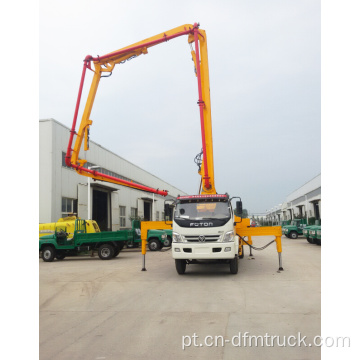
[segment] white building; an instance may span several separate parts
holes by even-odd
[[[281,221],[286,220],[291,220],[297,218],[307,218],[305,219],[313,218],[317,220],[321,219],[321,174],[312,179],[290,194],[287,197],[284,203],[278,205],[271,209],[267,213],[267,219],[275,223],[280,224]]]
[[[117,230],[123,227],[131,227],[131,217],[139,217],[145,220],[164,220],[164,201],[185,193],[92,141],[90,141],[90,151],[80,153],[81,158],[88,160],[87,166],[100,166],[98,171],[107,174],[136,182],[150,187],[168,190],[169,194],[166,198],[162,196],[106,182],[91,180],[90,190],[91,218],[97,221],[102,230]],[[39,191],[40,195],[39,212],[39,223],[55,222],[60,218],[74,213],[79,217],[84,219],[88,218],[88,178],[77,174],[75,170],[66,166],[65,159],[70,133],[70,129],[53,119],[40,120],[39,127],[40,134],[39,141],[40,162],[39,167]]]

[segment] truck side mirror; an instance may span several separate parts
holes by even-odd
[[[237,201],[236,204],[236,211],[238,216],[242,216],[241,215],[243,211],[242,207],[242,203],[241,201]]]
[[[169,218],[167,219],[172,220],[172,210],[170,204],[165,204],[164,206],[165,218]]]

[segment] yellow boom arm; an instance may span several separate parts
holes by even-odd
[[[73,167],[80,174],[98,180],[106,181],[166,196],[168,191],[164,190],[154,189],[145,186],[104,174],[95,170],[88,169],[84,166],[87,160],[79,158],[81,146],[84,140],[84,151],[89,150],[89,130],[92,123],[90,119],[92,109],[101,77],[109,76],[116,65],[137,56],[148,53],[148,48],[159,44],[183,35],[188,35],[188,43],[195,43],[195,49],[192,53],[198,79],[200,117],[201,121],[203,156],[200,172],[202,180],[202,193],[206,193],[211,194],[216,193],[214,183],[214,177],[211,118],[208,62],[206,35],[205,31],[199,29],[199,24],[190,25],[186,24],[123,48],[100,57],[87,56],[84,61],[83,71],[79,91],[69,142],[66,158],[67,165]],[[75,128],[86,70],[93,70],[93,77],[91,85],[78,131],[76,133]],[[73,139],[76,134],[74,147],[72,149]]]

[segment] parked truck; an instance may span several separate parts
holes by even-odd
[[[320,226],[320,237],[321,235],[321,231],[320,220],[315,220],[315,224],[309,225],[303,228],[303,236],[306,237],[307,241],[311,244],[315,244],[313,236],[316,235],[316,231]],[[314,228],[315,232],[314,234],[313,230]],[[310,235],[310,231],[312,232]],[[310,236],[311,234],[311,238]]]
[[[297,239],[299,235],[303,235],[303,229],[307,224],[307,223],[306,219],[295,219],[291,220],[290,225],[286,225],[282,227],[282,233],[287,237],[293,239]]]
[[[90,118],[95,98],[101,79],[109,77],[117,64],[123,64],[127,61],[139,56],[147,54],[150,48],[178,37],[187,35],[194,67],[198,90],[198,102],[200,115],[201,143],[202,147],[199,154],[195,158],[201,180],[198,194],[175,198],[171,212],[169,203],[165,208],[166,218],[174,218],[175,221],[155,222],[152,229],[170,229],[173,225],[172,242],[172,255],[175,260],[176,271],[180,274],[184,274],[186,265],[198,260],[203,260],[229,263],[231,274],[236,274],[238,270],[238,259],[243,257],[243,248],[245,244],[252,246],[251,236],[274,235],[279,259],[279,270],[283,270],[281,263],[281,227],[251,227],[248,219],[242,219],[234,214],[230,200],[237,198],[236,205],[237,214],[242,214],[242,203],[239,197],[231,197],[227,194],[218,194],[215,188],[212,133],[207,38],[205,30],[201,29],[199,23],[183,25],[101,56],[93,56],[89,55],[85,57],[76,106],[65,160],[67,166],[74,168],[78,174],[92,178],[96,180],[105,181],[164,196],[168,196],[168,191],[150,187],[116,177],[85,167],[87,160],[79,158],[82,142],[85,151],[89,151],[89,137],[90,127],[93,122]],[[78,130],[75,129],[85,77],[87,70],[92,71],[93,77],[80,124]],[[145,264],[145,255],[146,251],[145,240],[142,229],[142,240],[143,264]]]
[[[313,225],[308,226],[304,228],[303,233],[307,240],[310,244],[314,244],[321,245],[321,220],[315,220],[315,224]]]
[[[134,223],[137,228],[137,235],[134,239],[127,242],[127,247],[137,247],[141,244],[142,238],[146,241],[148,245],[148,249],[151,251],[156,251],[160,250],[164,247],[168,247],[171,246],[171,242],[169,239],[170,236],[172,236],[172,231],[168,229],[154,229],[154,227],[149,227],[145,224],[149,223],[144,221],[133,220],[133,227]]]
[[[100,259],[104,260],[108,260],[117,256],[127,243],[132,242],[141,242],[140,221],[132,220],[132,228],[117,230],[119,231],[92,232],[88,232],[89,224],[89,220],[75,219],[73,233],[69,233],[67,227],[63,225],[56,226],[52,234],[41,236],[39,239],[39,249],[42,259],[46,262],[52,262],[55,258],[61,260],[68,256],[77,256],[86,251],[97,252]],[[165,231],[157,230],[148,231],[149,241],[155,240],[163,243],[167,237]]]

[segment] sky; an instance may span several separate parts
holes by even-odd
[[[39,119],[52,118],[71,128],[84,56],[89,55],[103,55],[178,26],[198,22],[207,33],[211,97],[215,182],[217,192],[241,197],[245,208],[251,213],[262,213],[285,201],[287,195],[321,173],[321,84],[320,1],[257,0],[192,2],[146,1],[107,1],[100,5],[97,1],[40,1],[39,44]],[[116,67],[111,77],[101,79],[92,113],[91,139],[99,144],[189,194],[197,193],[200,180],[193,158],[201,151],[201,139],[196,76],[186,37],[184,36],[149,49],[148,53]],[[93,74],[88,70],[83,96],[83,107]]]

